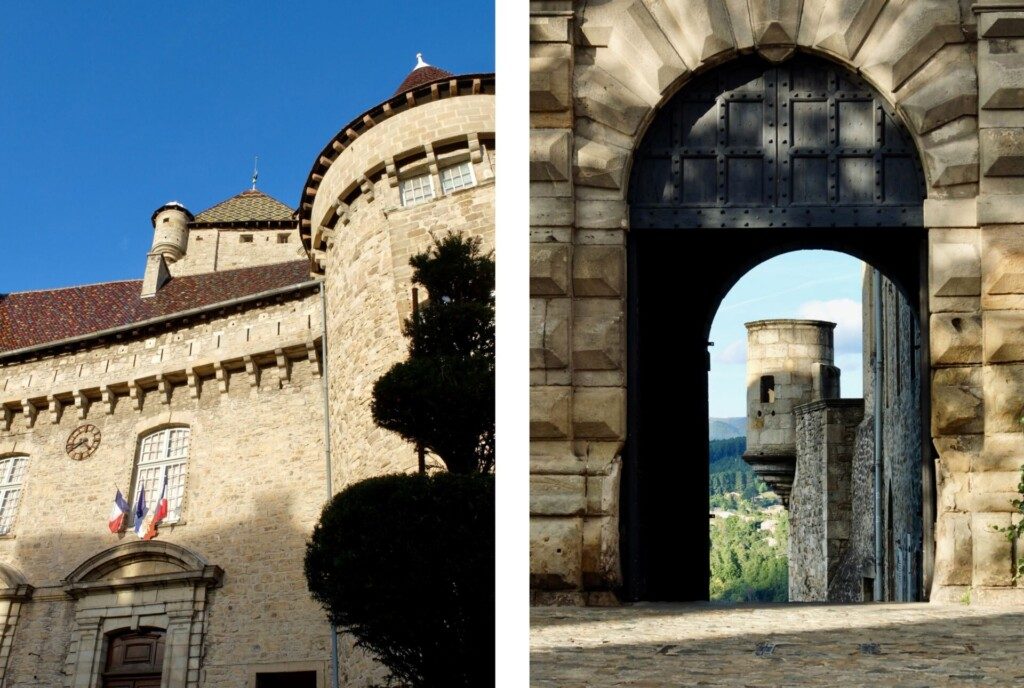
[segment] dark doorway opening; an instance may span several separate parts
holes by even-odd
[[[294,672],[264,672],[256,674],[256,688],[317,688],[317,676],[315,671],[296,671]]]

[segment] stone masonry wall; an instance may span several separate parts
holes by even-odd
[[[299,260],[307,258],[299,237],[298,229],[210,229],[190,229],[186,253],[181,259],[169,264],[169,271],[172,277],[197,274]],[[251,242],[242,241],[243,236],[253,237]],[[282,244],[280,237],[287,237]]]
[[[75,386],[76,377],[114,388],[107,398],[57,400],[54,415],[46,405],[34,413],[10,412],[0,430],[0,454],[18,453],[30,456],[14,531],[0,539],[0,561],[19,570],[36,589],[32,600],[22,605],[8,672],[8,685],[60,685],[75,603],[63,593],[60,581],[87,558],[134,536],[110,534],[106,524],[115,488],[129,494],[139,436],[168,424],[187,424],[192,430],[182,520],[161,528],[157,539],[186,546],[224,569],[223,586],[210,592],[205,650],[200,659],[202,686],[246,686],[257,669],[283,662],[306,662],[324,672],[329,658],[330,631],[322,612],[307,594],[302,567],[304,545],[323,505],[324,477],[319,359],[290,347],[285,367],[272,354],[247,371],[244,365],[227,371],[221,380],[213,370],[166,384],[141,382],[133,397],[117,383],[159,361],[171,372],[194,362],[202,372],[200,351],[218,361],[261,352],[268,339],[287,347],[317,336],[319,303],[315,294],[218,315],[154,336],[141,333],[110,344],[0,368],[4,399],[18,399],[48,385],[55,391]],[[69,433],[84,422],[97,426],[103,436],[97,452],[83,461],[72,461],[63,450]],[[370,675],[365,664],[345,667],[363,681]]]

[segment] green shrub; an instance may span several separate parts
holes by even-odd
[[[349,486],[326,505],[306,550],[305,571],[311,594],[327,611],[330,621],[355,637],[359,645],[376,655],[398,680],[414,687],[476,687],[494,684],[494,480],[492,475],[439,473],[432,475],[392,475],[373,478]]]

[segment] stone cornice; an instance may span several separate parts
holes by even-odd
[[[64,592],[75,600],[93,593],[115,592],[122,590],[136,590],[169,587],[183,585],[210,587],[218,587],[221,583],[224,572],[221,567],[214,565],[206,565],[199,569],[187,571],[83,582],[69,582],[64,585]]]

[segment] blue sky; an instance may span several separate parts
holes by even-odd
[[[829,251],[800,251],[782,255],[761,264],[746,274],[727,295],[717,313],[712,326],[711,339],[715,344],[711,351],[711,369],[709,381],[710,416],[715,417],[737,417],[745,415],[746,322],[771,318],[806,318],[826,320],[838,323],[835,332],[836,364],[841,370],[841,392],[843,397],[860,397],[862,393],[861,291],[863,262],[848,255]]]
[[[0,7],[0,180],[0,293],[141,277],[152,234],[149,217],[155,208],[174,198],[196,213],[249,187],[254,154],[260,157],[259,189],[294,207],[315,156],[338,130],[363,111],[388,97],[416,63],[415,52],[422,52],[428,62],[457,73],[494,71],[494,3],[471,0],[425,3],[384,0],[356,5],[337,2],[268,3],[264,2],[87,3],[57,2],[5,3]]]

